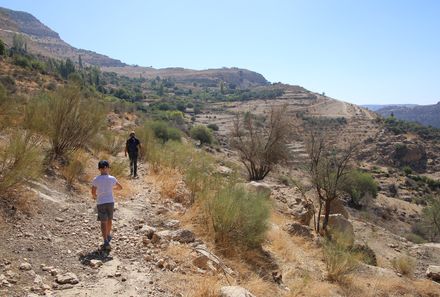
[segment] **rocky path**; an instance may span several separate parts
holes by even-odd
[[[166,223],[165,209],[160,200],[160,196],[154,186],[142,179],[126,181],[124,187],[131,187],[133,195],[124,201],[117,201],[115,212],[113,250],[108,254],[102,252],[98,249],[101,242],[99,224],[96,220],[94,201],[88,197],[68,196],[52,189],[54,185],[37,184],[33,187],[43,201],[40,210],[33,216],[29,217],[16,215],[0,232],[0,296],[32,296],[37,295],[58,296],[174,296],[159,285],[162,266],[156,263],[161,260],[166,244],[148,242],[145,232],[152,226],[160,226]],[[140,167],[140,176],[146,176],[146,169]]]

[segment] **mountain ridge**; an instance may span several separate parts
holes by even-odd
[[[159,69],[148,67],[129,65],[119,60],[88,50],[75,48],[61,39],[58,33],[54,31],[45,25],[30,13],[8,9],[0,7],[0,37],[10,46],[15,34],[22,34],[26,36],[28,49],[30,52],[57,59],[70,59],[76,63],[80,56],[83,63],[90,65],[101,67],[103,71],[113,72],[131,77],[136,77],[153,78],[157,76],[175,79],[180,82],[197,81],[199,80],[213,84],[217,84],[221,81],[236,85],[242,88],[246,88],[252,86],[260,86],[269,84],[262,74],[250,70],[233,67],[227,68],[196,70],[177,67],[171,67]]]
[[[392,115],[399,119],[404,120],[417,122],[423,125],[437,127],[435,128],[440,128],[440,116],[439,118],[440,110],[440,101],[436,104],[428,105],[416,105],[412,106],[398,105],[394,105],[386,106],[375,111],[379,114],[385,117]]]

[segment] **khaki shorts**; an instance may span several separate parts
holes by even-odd
[[[100,221],[112,220],[113,218],[114,207],[114,203],[104,203],[106,204],[101,204],[97,205],[97,211],[98,215],[97,220]]]

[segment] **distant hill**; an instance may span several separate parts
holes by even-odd
[[[99,66],[104,71],[113,72],[133,78],[154,78],[158,76],[162,78],[170,78],[179,83],[194,83],[206,86],[214,85],[218,86],[221,80],[229,85],[244,88],[267,85],[270,83],[260,74],[246,69],[232,68],[228,68],[201,70],[193,70],[181,68],[175,68],[155,69],[150,67],[130,66],[120,61],[95,52],[82,49],[78,49],[68,44],[61,39],[58,33],[49,28],[32,15],[25,12],[16,11],[0,7],[0,38],[10,46],[15,34],[23,34],[26,38],[28,50],[33,53],[48,57],[59,59],[65,59],[69,58],[77,64],[80,55],[84,64]]]
[[[389,117],[393,113],[396,118],[409,121],[414,121],[424,125],[440,128],[440,101],[436,105],[427,105],[403,106],[386,106],[376,110],[377,113],[385,117]]]
[[[73,47],[62,40],[58,34],[46,26],[31,14],[25,12],[15,11],[0,7],[0,38],[5,41],[8,45],[12,44],[14,34],[22,34],[26,36],[28,51],[45,56],[60,59],[64,59],[69,58],[74,61],[78,61],[80,55],[85,64],[100,66],[126,66],[122,62],[94,52]]]
[[[384,108],[392,106],[395,107],[414,107],[418,105],[414,104],[387,104],[383,105],[377,104],[368,104],[364,105],[360,105],[360,106],[368,109],[372,111],[376,111],[381,109]]]

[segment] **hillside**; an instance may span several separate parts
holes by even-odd
[[[423,125],[436,127],[440,129],[440,102],[433,105],[428,105],[404,106],[387,106],[376,110],[377,113],[385,117],[389,116],[392,114],[398,119],[417,122]]]
[[[73,47],[62,40],[58,34],[43,24],[31,14],[24,12],[15,11],[0,7],[0,38],[4,40],[8,45],[12,45],[13,36],[18,33],[23,34],[27,37],[27,44],[29,51],[36,54],[40,54],[44,56],[59,59],[65,59],[69,58],[74,61],[78,61],[78,57],[81,56],[83,62],[91,65],[104,66],[126,66],[122,62],[94,52]]]
[[[260,74],[248,70],[235,68],[229,68],[202,70],[201,71],[179,68],[154,69],[149,67],[129,66],[122,62],[94,52],[82,49],[78,49],[68,44],[61,39],[59,34],[50,29],[29,13],[10,10],[5,8],[0,8],[0,38],[4,40],[8,45],[12,45],[13,36],[16,34],[24,34],[26,37],[28,50],[32,53],[63,60],[68,58],[77,63],[80,55],[84,64],[101,67],[103,71],[113,72],[135,78],[143,77],[146,78],[154,78],[158,76],[164,78],[173,79],[179,82],[190,84],[197,83],[205,85],[218,85],[222,80],[226,83],[235,85],[241,88],[245,88],[253,86],[259,86],[268,84],[267,80]]]
[[[57,56],[37,51],[46,41],[61,42],[57,34],[26,13],[3,10],[1,28],[27,35],[28,48],[12,49],[9,42],[5,52],[0,55],[0,245],[0,296],[105,297],[109,296],[194,297],[440,297],[440,227],[437,223],[440,206],[440,130],[382,118],[370,110],[313,92],[299,86],[267,82],[262,75],[245,69],[227,68],[196,71],[182,68],[155,69],[135,66],[105,67],[99,63],[80,67],[63,60],[77,50],[67,45],[60,46]],[[97,163],[104,158],[111,163],[110,171],[124,187],[116,192],[111,251],[103,248],[95,201],[90,192],[92,179],[99,174]],[[132,130],[141,141],[138,179],[129,175],[129,161],[124,152],[124,143]],[[249,169],[253,166],[271,167],[264,179],[252,180]],[[321,195],[332,195],[332,204],[324,210]],[[328,230],[320,230],[317,221],[322,223],[325,214],[329,216]],[[245,153],[256,161],[248,167]],[[98,54],[95,59],[114,63]],[[243,138],[245,148],[236,145]],[[338,167],[341,159],[350,161]]]

